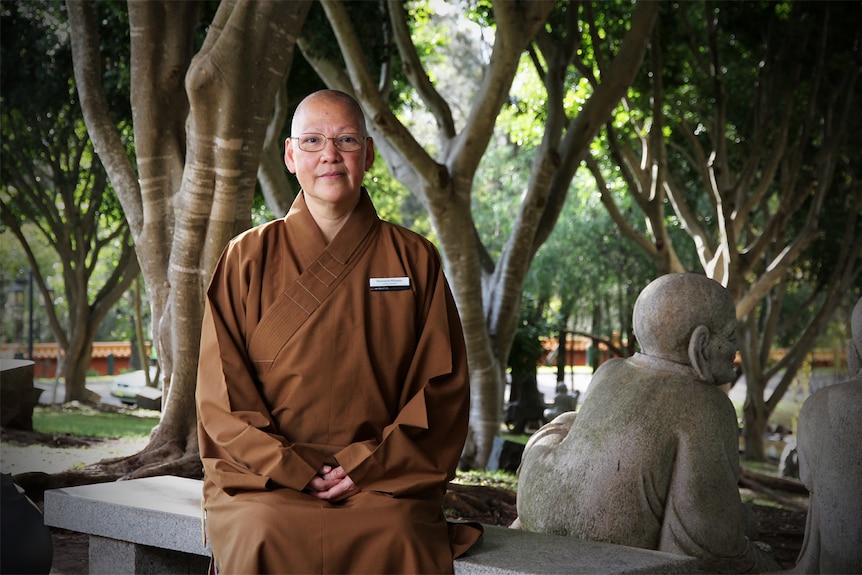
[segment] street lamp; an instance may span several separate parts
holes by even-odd
[[[23,308],[25,303],[25,286],[28,281],[23,278],[16,278],[13,285],[7,289],[12,292],[13,300],[13,305],[17,308]]]

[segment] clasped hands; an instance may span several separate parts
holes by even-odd
[[[333,468],[332,466],[324,464],[318,471],[316,476],[309,482],[305,491],[315,497],[332,502],[337,502],[345,499],[359,492],[360,488],[354,484],[354,483],[341,466]]]

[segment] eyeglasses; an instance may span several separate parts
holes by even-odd
[[[298,141],[298,146],[302,151],[311,152],[317,152],[324,149],[327,140],[332,140],[335,146],[339,151],[346,152],[351,152],[360,150],[364,141],[369,138],[366,136],[361,136],[357,134],[340,134],[332,138],[327,138],[323,134],[313,133],[306,133],[296,137],[290,137],[290,139]]]

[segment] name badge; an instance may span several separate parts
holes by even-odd
[[[389,277],[387,278],[369,278],[369,286],[371,291],[392,291],[405,290],[410,288],[410,277]]]

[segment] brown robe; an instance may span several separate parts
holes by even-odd
[[[447,482],[454,477],[467,432],[469,395],[466,353],[458,314],[433,244],[408,230],[379,220],[365,190],[352,216],[328,246],[300,194],[285,218],[253,228],[231,241],[219,261],[210,284],[203,323],[197,391],[198,433],[205,474],[203,501],[206,531],[219,573],[428,573],[453,571],[453,558],[476,540],[481,532],[448,526],[441,509]],[[302,491],[323,463],[342,466],[362,492],[337,504],[320,500]],[[372,289],[400,277],[393,289]]]

